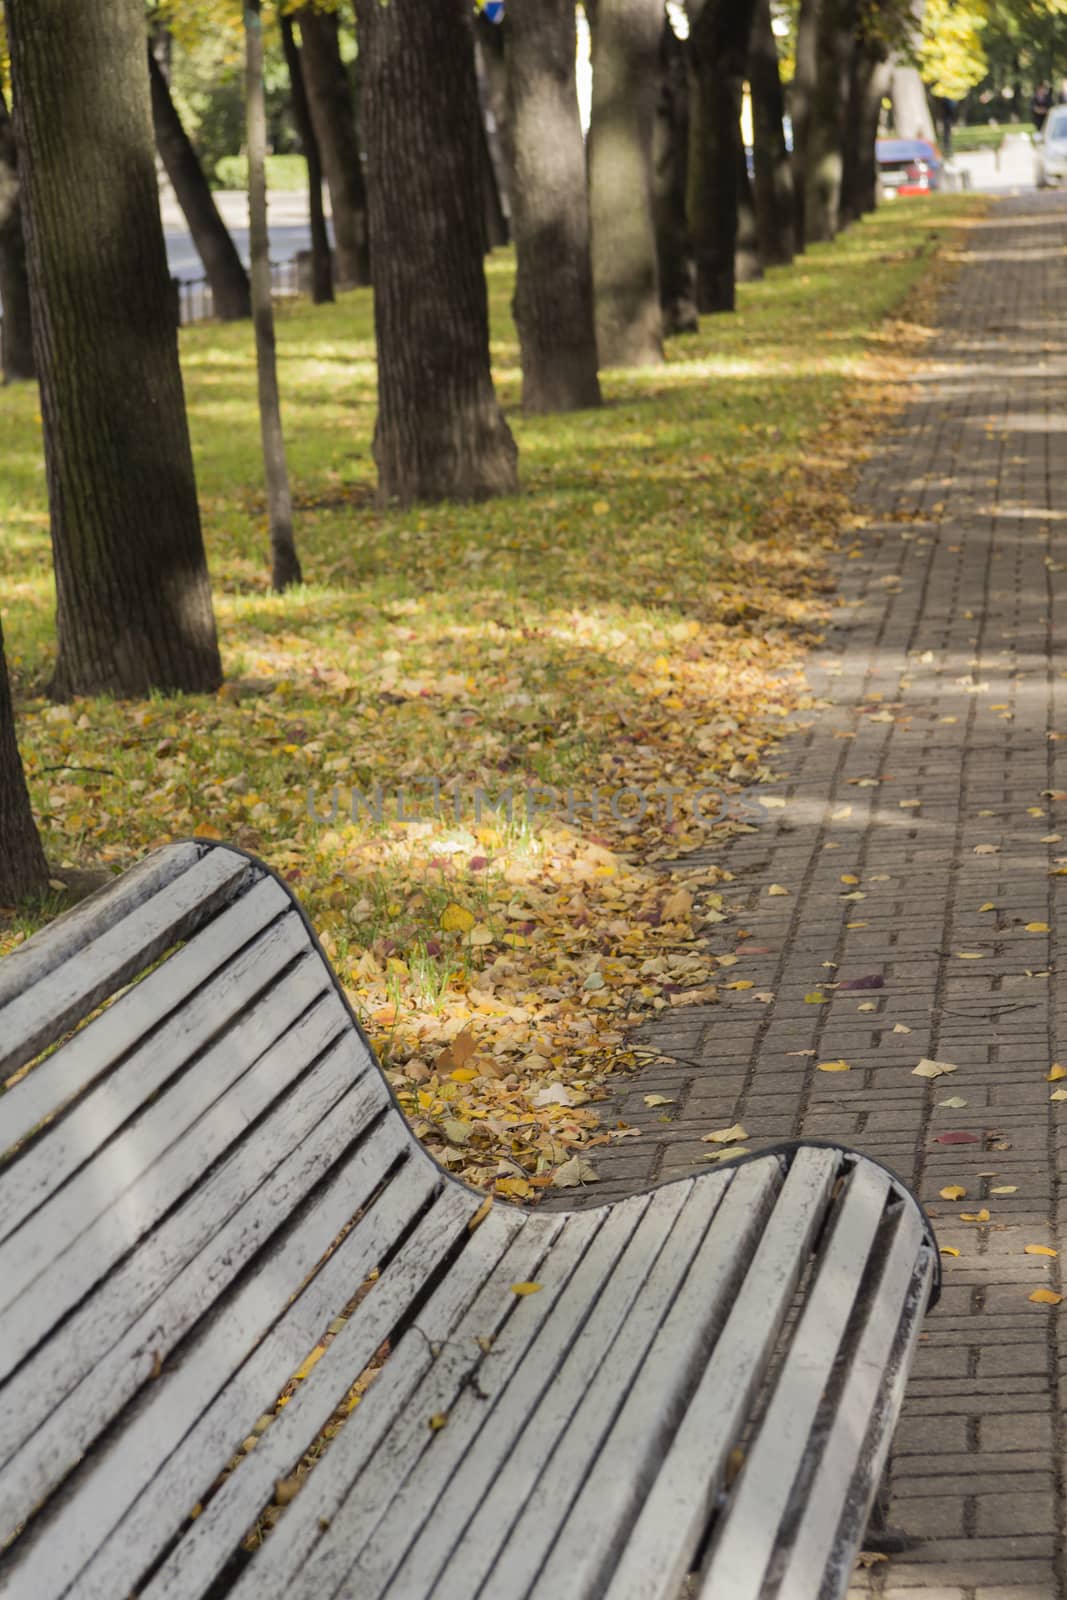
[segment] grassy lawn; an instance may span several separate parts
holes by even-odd
[[[834,604],[824,565],[827,548],[849,530],[848,475],[895,396],[940,271],[933,256],[982,201],[950,196],[901,202],[741,294],[737,317],[704,319],[701,334],[673,341],[661,370],[607,375],[602,411],[531,419],[519,412],[518,347],[508,312],[514,265],[502,252],[488,266],[498,389],[520,446],[521,494],[481,506],[388,511],[374,506],[375,370],[369,293],[356,290],[328,309],[287,302],[279,310],[280,371],[305,587],[282,598],[271,595],[250,326],[202,326],[182,333],[183,367],[227,682],[217,698],[51,706],[41,693],[54,651],[48,523],[36,393],[26,385],[0,394],[7,471],[0,487],[0,578],[24,755],[48,854],[56,864],[125,866],[162,841],[196,832],[242,843],[285,873],[301,895],[418,1128],[439,1157],[469,1178],[524,1200],[615,1132],[597,1127],[593,1105],[606,1071],[634,1064],[630,1025],[681,1003],[712,1003],[735,958],[708,956],[702,930],[731,916],[728,872],[666,868],[667,860],[749,824],[693,819],[692,795],[711,789],[722,805],[773,770],[773,741],[786,716],[806,704],[798,666]],[[50,914],[0,923],[0,952]],[[556,793],[534,815],[526,792],[533,783]],[[512,788],[513,813],[482,802]],[[382,819],[367,809],[381,783]]]

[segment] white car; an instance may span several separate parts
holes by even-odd
[[[1035,150],[1036,180],[1039,187],[1062,184],[1067,180],[1067,105],[1058,105],[1050,110]]]

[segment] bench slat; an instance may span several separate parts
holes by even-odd
[[[504,1520],[499,1518],[498,1551],[492,1569],[478,1575],[482,1592],[493,1596],[530,1593],[557,1531],[562,1527],[620,1411],[630,1407],[633,1388],[643,1373],[659,1381],[661,1412],[672,1401],[677,1379],[677,1347],[668,1361],[658,1362],[649,1354],[688,1275],[697,1270],[694,1263],[730,1181],[726,1173],[704,1175],[692,1183],[672,1232],[595,1376],[578,1397],[560,1438],[559,1447],[519,1506],[519,1514],[504,1537]],[[451,1556],[436,1596],[456,1589],[459,1565],[466,1565],[465,1547]],[[479,1591],[473,1581],[461,1593],[469,1600]],[[486,1519],[483,1505],[470,1529]]]
[[[929,1295],[934,1265],[932,1251],[923,1248],[923,1224],[915,1207],[901,1206],[889,1252],[850,1365],[811,1486],[808,1504],[775,1600],[813,1600],[819,1591],[812,1578],[836,1567],[836,1587],[825,1591],[843,1598],[849,1585],[853,1565],[851,1541],[842,1541],[842,1528],[847,1518],[851,1531],[865,1523],[883,1471],[894,1422],[902,1400],[907,1373]],[[856,1469],[862,1462],[868,1488],[865,1505],[857,1504]],[[713,1600],[716,1591],[706,1587],[701,1600]]]
[[[741,1475],[731,1488],[729,1509],[714,1534],[703,1595],[730,1595],[732,1600],[758,1600],[796,1478],[804,1461],[821,1396],[829,1382],[861,1284],[862,1273],[877,1234],[889,1191],[889,1176],[881,1169],[866,1165],[853,1168],[835,1211],[829,1241],[822,1252],[758,1434],[748,1451]],[[885,1306],[896,1327],[901,1308]]]
[[[352,1316],[237,1472],[225,1481],[142,1594],[142,1600],[185,1600],[203,1594],[231,1557],[236,1530],[249,1527],[271,1493],[275,1480],[288,1476],[344,1398],[356,1374],[364,1370],[375,1353],[379,1327],[398,1320],[437,1259],[427,1253],[425,1221],[386,1268],[371,1294],[379,1298],[376,1323]],[[513,1211],[494,1210],[471,1236],[467,1245],[418,1316],[417,1332],[407,1333],[377,1382],[394,1372],[413,1387],[431,1358],[429,1346],[450,1336],[457,1319],[499,1264],[502,1256],[522,1230],[525,1218]],[[307,1492],[317,1514],[321,1514],[316,1475]],[[532,1263],[512,1257],[512,1271],[530,1270]],[[533,1257],[534,1239],[523,1238],[526,1256]],[[262,1562],[270,1563],[274,1545],[268,1539]],[[361,1401],[358,1418],[349,1425],[358,1427],[365,1421]],[[439,1248],[444,1248],[444,1235],[438,1235]]]
[[[409,1331],[358,1408],[359,1428],[344,1428],[316,1467],[306,1494],[302,1494],[270,1535],[263,1558],[257,1558],[232,1591],[228,1600],[299,1600],[310,1594],[321,1600],[324,1592],[306,1582],[308,1570],[326,1535],[321,1523],[333,1526],[355,1481],[357,1500],[365,1507],[371,1526],[386,1509],[395,1483],[379,1475],[379,1446],[394,1425],[410,1423],[417,1437],[429,1437],[429,1418],[446,1411],[473,1375],[482,1373],[487,1358],[477,1340],[491,1339],[499,1361],[503,1351],[510,1367],[517,1363],[606,1219],[600,1208],[555,1221],[534,1216],[527,1218],[523,1230],[434,1360],[423,1335]],[[510,1284],[527,1280],[530,1273],[543,1282],[542,1292],[520,1298],[510,1292]],[[435,1449],[448,1437],[452,1422],[431,1436]],[[413,1362],[418,1376],[410,1383],[408,1369]]]
[[[194,1501],[202,1500],[264,1411],[264,1398],[277,1395],[325,1333],[332,1319],[438,1193],[430,1211],[422,1218],[420,1247],[424,1274],[446,1257],[477,1207],[477,1198],[455,1185],[440,1193],[440,1174],[416,1153],[387,1185],[289,1308],[266,1302],[263,1283],[248,1284],[226,1307],[206,1338],[183,1362],[167,1390],[163,1387],[136,1425],[154,1449],[161,1431],[170,1437],[173,1425],[195,1416],[223,1372],[233,1373],[139,1495],[112,1536],[80,1576],[77,1589],[84,1600],[109,1600],[126,1593],[181,1527]],[[389,1161],[411,1151],[402,1129],[386,1123],[349,1166],[340,1181],[333,1221],[365,1204]],[[372,1289],[353,1315],[366,1327],[371,1354],[390,1336],[396,1323],[392,1305]],[[253,1326],[248,1308],[278,1318],[241,1366],[235,1325]],[[408,1305],[426,1279],[416,1273],[403,1281]],[[124,1461],[132,1453],[130,1441],[123,1441]]]
[[[93,1162],[0,1248],[0,1294],[7,1307],[0,1314],[0,1376],[6,1376],[44,1334],[195,1185],[204,1168],[247,1132],[249,1124],[338,1037],[346,1019],[339,1001],[331,991],[278,1037],[280,1019],[290,1019],[316,997],[316,975],[311,959],[298,982],[295,975],[198,1062],[198,1070],[186,1076],[104,1153],[109,1163],[125,1159],[140,1176],[112,1199]],[[145,1171],[145,1150],[151,1148],[158,1157]]]
[[[314,1068],[295,1095],[271,1112],[269,1122],[282,1123],[295,1150],[278,1166],[276,1152],[280,1142],[265,1123],[265,1137],[244,1143],[157,1231],[18,1372],[7,1388],[0,1416],[0,1462],[6,1465],[28,1440],[30,1444],[0,1476],[0,1518],[16,1523],[68,1472],[91,1443],[273,1233],[337,1160],[338,1153],[363,1133],[388,1102],[385,1087],[376,1071],[355,1082],[354,1040],[347,1036]]]
[[[158,849],[42,929],[5,958],[0,969],[0,1009],[47,977],[85,946],[161,891],[200,860],[204,848],[190,841]]]
[[[0,1081],[28,1062],[177,943],[187,937],[205,919],[236,896],[255,870],[247,859],[225,851],[212,851],[148,900],[131,911],[27,989],[22,990],[0,1010]]]
[[[719,1337],[606,1592],[608,1600],[674,1600],[694,1556],[732,1448],[774,1345],[817,1229],[822,1220],[840,1161],[838,1151],[807,1147],[797,1152],[774,1210]]]
[[[729,1186],[714,1215],[684,1283],[659,1331],[623,1408],[615,1420],[533,1587],[515,1589],[515,1594],[567,1594],[581,1600],[600,1600],[605,1581],[653,1484],[688,1398],[696,1385],[783,1186],[782,1165],[773,1157],[700,1179],[702,1184],[729,1178]]]
[[[557,1380],[564,1355],[581,1334],[599,1296],[608,1296],[629,1244],[653,1202],[648,1194],[625,1199],[606,1216],[590,1246],[527,1342],[522,1340],[522,1311],[490,1351],[479,1369],[477,1390],[453,1385],[445,1361],[438,1361],[405,1414],[398,1418],[361,1478],[357,1480],[295,1588],[295,1597],[330,1596],[343,1586],[364,1594],[363,1554],[371,1556],[379,1536],[397,1540],[401,1549],[426,1521],[448,1544],[515,1443],[544,1386]],[[397,1579],[401,1591],[428,1594],[441,1559],[434,1539],[424,1534]],[[437,1435],[428,1432],[428,1417],[447,1411],[449,1424]],[[550,1256],[542,1272],[545,1282],[553,1281],[555,1262]],[[372,1568],[365,1588],[368,1595],[379,1592]],[[379,1503],[380,1487],[388,1487],[388,1504]],[[537,1309],[545,1290],[529,1298]]]
[[[82,1476],[25,1552],[10,1600],[53,1600],[78,1576],[78,1593],[85,1600],[96,1593],[110,1600],[127,1589],[145,1565],[145,1529],[140,1544],[131,1541],[129,1509],[258,1345],[280,1324],[299,1325],[299,1301],[287,1312],[288,1297],[312,1273],[355,1210],[367,1203],[393,1162],[412,1148],[403,1127],[387,1122],[336,1169],[299,1223],[291,1224],[267,1261],[216,1309],[176,1365],[167,1365],[115,1439],[109,1442],[92,1471]],[[384,1210],[379,1214],[394,1237],[428,1200],[441,1179],[434,1166],[416,1155],[394,1174],[383,1192]],[[181,1519],[246,1436],[271,1394],[260,1391],[251,1413],[232,1418],[229,1438],[212,1440],[212,1448],[182,1478],[177,1503],[171,1490],[171,1515]],[[125,1550],[131,1569],[117,1585],[91,1583],[84,1567],[118,1523],[118,1552]],[[311,1328],[301,1329],[301,1352],[277,1380],[276,1393],[323,1332],[337,1305]],[[358,1241],[348,1253],[357,1268],[347,1291],[353,1294],[363,1280]],[[371,1207],[363,1239],[378,1234],[372,1219],[381,1201]],[[321,1313],[313,1278],[310,1305]],[[157,1527],[158,1536],[165,1540],[167,1528]]]
[[[410,1480],[362,1553],[349,1578],[365,1600],[380,1595],[395,1572],[398,1588],[472,1600],[504,1544],[508,1571],[501,1588],[514,1584],[510,1530],[544,1474],[565,1476],[570,1451],[585,1451],[591,1440],[577,1433],[575,1417],[584,1397],[610,1366],[615,1392],[607,1403],[613,1407],[626,1374],[617,1361],[615,1341],[638,1299],[650,1310],[665,1309],[664,1301],[649,1294],[649,1281],[691,1191],[691,1180],[657,1190],[591,1309],[578,1337],[552,1353],[559,1367],[538,1395],[536,1372],[531,1382],[523,1381],[533,1363],[526,1362],[481,1428],[463,1462],[462,1475],[439,1487],[440,1499],[420,1494],[417,1478]],[[672,1244],[670,1276],[675,1286],[689,1264]],[[419,1534],[418,1547],[401,1562],[404,1546]],[[542,1332],[542,1341],[553,1339],[551,1322]]]
[[[179,1006],[244,944],[280,914],[292,910],[288,895],[276,881],[269,877],[258,883],[163,965],[126,992],[106,1011],[106,1026],[99,1017],[40,1062],[4,1096],[3,1135],[8,1151],[21,1142],[33,1129],[83,1091]]]
[[[46,1135],[21,1152],[0,1178],[0,1241],[20,1225],[81,1166],[93,1158],[110,1137],[221,1031],[231,1026],[307,947],[306,930],[292,911],[257,938],[207,984],[190,995],[188,1005],[150,1035],[103,1081],[97,1083],[59,1123],[48,1126]],[[112,1013],[108,1011],[41,1065],[55,1064],[68,1083],[83,1079],[87,1058],[105,1058]],[[158,973],[165,978],[186,953],[199,955],[191,945]],[[116,1003],[115,1012],[152,982],[151,977]],[[233,911],[243,911],[248,901],[242,901]]]

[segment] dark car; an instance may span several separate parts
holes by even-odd
[[[941,157],[935,146],[923,139],[879,139],[876,144],[876,159],[880,184],[885,195],[918,195],[927,194],[940,188],[942,165]]]

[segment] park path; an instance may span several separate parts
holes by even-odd
[[[705,1132],[742,1121],[748,1149],[797,1134],[847,1140],[912,1181],[932,1214],[945,1254],[942,1301],[929,1320],[894,1447],[891,1520],[919,1542],[907,1552],[857,1575],[855,1591],[902,1600],[1057,1600],[1061,1595],[1067,1310],[1030,1302],[1034,1288],[1060,1288],[1060,1261],[1024,1252],[1024,1245],[1060,1243],[1060,1174],[1067,1169],[1067,1102],[1051,1101],[1050,1065],[1067,1059],[1067,948],[1067,875],[1067,751],[1067,205],[1035,193],[999,203],[970,233],[959,277],[940,302],[938,333],[919,364],[916,396],[872,454],[859,486],[860,558],[839,560],[844,609],[808,674],[823,705],[779,748],[765,821],[716,858],[736,875],[730,897],[746,907],[711,943],[740,957],[721,977],[751,982],[752,988],[720,991],[719,1005],[670,1017],[651,1038],[675,1063],[644,1069],[616,1104],[620,1116],[643,1132],[598,1155],[602,1180],[582,1196],[589,1204],[706,1166]],[[958,1070],[931,1082],[912,1075],[921,1056],[954,1063]],[[870,977],[884,984],[864,990],[824,987],[834,981]],[[670,1112],[645,1108],[650,1091],[672,1097]],[[849,1072],[818,1072],[816,1062],[848,1060]],[[967,1199],[949,1204],[938,1191],[958,1183]],[[949,1131],[977,1135],[975,1143],[938,1143]],[[988,1223],[960,1220],[986,1209]]]

